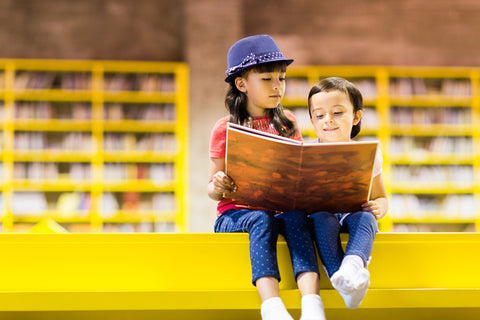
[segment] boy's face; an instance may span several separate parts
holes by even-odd
[[[315,93],[310,99],[312,119],[311,120],[320,142],[347,142],[351,140],[350,137],[353,125],[357,125],[360,120],[363,112],[359,109],[354,115],[354,108],[348,96],[344,93],[335,89],[334,91]]]
[[[266,109],[276,108],[285,94],[285,72],[280,71],[264,72],[259,73],[259,72],[250,71],[245,75],[236,79],[236,84],[238,89],[246,94],[248,99],[247,106],[247,110],[251,116],[264,116]]]

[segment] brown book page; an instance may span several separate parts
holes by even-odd
[[[342,212],[347,212],[360,210],[360,205],[368,200],[373,169],[378,142],[360,142],[325,144],[303,144],[297,141],[269,134],[256,130],[235,125],[229,123],[227,138],[226,172],[236,183],[238,190],[231,196],[236,200],[275,211],[285,211],[297,209],[310,213],[319,211]]]
[[[368,200],[378,142],[352,142],[348,143],[303,145],[302,167],[299,171],[296,201],[295,208],[310,213],[321,211],[326,211],[334,213],[360,211],[362,204]]]
[[[245,132],[243,128],[233,129],[229,123],[227,149],[226,172],[234,181],[238,188],[231,198],[244,202],[250,205],[263,207],[275,211],[285,211],[294,209],[296,189],[296,182],[301,159],[301,142],[288,139],[276,139],[276,136],[266,134],[256,135],[257,130],[249,129]]]

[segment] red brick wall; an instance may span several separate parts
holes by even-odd
[[[324,64],[411,65],[476,66],[480,65],[478,54],[480,50],[480,42],[476,40],[480,29],[480,2],[473,0],[437,0],[433,1],[417,0],[343,0],[329,1],[307,0],[262,0],[263,10],[257,10],[258,0],[245,0],[245,34],[264,33],[275,35],[288,53],[297,59],[297,63],[306,64]]]
[[[44,58],[142,60],[179,60],[183,59],[182,46],[182,1],[172,0],[68,0],[0,0],[0,58]]]
[[[222,33],[231,34],[230,29],[239,30],[238,36],[262,33],[272,34],[282,48],[300,64],[363,64],[428,65],[480,65],[478,33],[480,29],[480,2],[473,0],[437,0],[433,1],[417,0],[342,0],[330,1],[308,0],[231,0],[220,2],[213,0],[202,0],[202,10],[192,13],[205,18],[205,24],[219,25],[212,47],[229,46],[229,37],[221,37]],[[188,0],[85,0],[81,1],[53,0],[0,0],[0,57],[25,58],[119,59],[140,60],[164,60],[177,61],[186,59],[186,27],[195,28],[187,32],[199,34],[212,31],[188,22],[185,18]],[[242,16],[228,24],[222,21],[231,15],[231,2],[238,7],[237,14]]]

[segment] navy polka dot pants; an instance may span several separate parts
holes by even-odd
[[[361,257],[366,265],[372,251],[374,239],[378,228],[377,221],[371,212],[358,211],[360,212],[338,214],[334,214],[327,212],[317,212],[309,216],[315,240],[322,262],[325,267],[329,277],[330,277],[340,268],[344,255],[357,255]],[[340,236],[341,231],[349,233],[349,239],[344,253],[341,243]]]
[[[248,232],[250,243],[250,255],[252,270],[252,283],[255,284],[256,280],[262,277],[270,276],[281,280],[278,266],[276,245],[279,233],[283,234],[287,242],[292,260],[295,276],[304,271],[313,271],[318,272],[318,267],[313,242],[308,231],[308,226],[306,216],[301,212],[295,211],[279,214],[261,210],[250,210],[246,209],[236,210],[232,209],[221,214],[216,220],[214,230],[216,232]]]

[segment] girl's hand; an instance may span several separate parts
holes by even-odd
[[[380,206],[376,201],[372,200],[367,202],[362,205],[362,209],[365,211],[370,212],[374,215],[377,220],[381,218],[381,214],[382,214]]]
[[[214,190],[217,194],[222,196],[222,198],[229,198],[231,194],[237,190],[237,187],[232,179],[228,176],[222,171],[217,171],[213,176],[212,181],[214,188]]]

